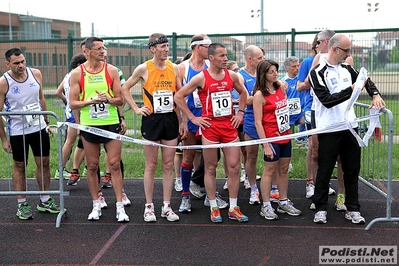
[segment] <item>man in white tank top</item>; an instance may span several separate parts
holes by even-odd
[[[46,115],[8,115],[7,118],[8,141],[4,128],[3,120],[0,118],[0,136],[4,150],[8,153],[12,153],[14,164],[12,176],[15,191],[26,191],[25,167],[28,160],[28,153],[27,151],[30,145],[37,168],[36,173],[43,173],[42,177],[36,176],[38,184],[40,190],[48,191],[50,187],[50,178],[49,157],[50,147],[49,132],[47,125],[49,122]],[[4,107],[6,112],[27,111],[47,111],[46,104],[42,88],[42,75],[40,70],[26,67],[25,57],[19,48],[13,48],[5,52],[6,65],[9,69],[0,79],[0,111]],[[17,195],[18,206],[16,216],[23,220],[32,219],[33,217],[31,208],[28,204],[25,195]],[[40,196],[40,202],[37,206],[37,210],[42,212],[59,213],[60,209],[49,195],[44,194]]]

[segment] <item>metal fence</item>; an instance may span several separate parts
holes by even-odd
[[[399,28],[392,28],[388,29],[342,30],[336,32],[345,34],[352,40],[351,54],[354,59],[355,68],[365,67],[368,71],[370,76],[376,83],[393,114],[399,116],[399,104],[397,103],[399,90]],[[28,66],[40,69],[43,76],[43,87],[47,98],[54,97],[54,92],[65,75],[70,69],[69,64],[72,57],[81,51],[80,42],[85,38],[74,38],[70,37],[65,39],[23,40],[8,40],[0,41],[0,47],[3,52],[12,47],[20,47],[24,52]],[[220,42],[226,45],[229,59],[237,61],[240,67],[244,65],[244,58],[243,51],[248,45],[253,44],[264,48],[266,58],[273,59],[281,65],[286,57],[293,55],[298,57],[301,61],[310,54],[311,44],[317,31],[300,32],[293,29],[286,32],[246,33],[224,34],[213,34],[209,35],[213,42]],[[134,36],[132,37],[102,37],[107,48],[108,62],[120,68],[127,79],[131,75],[136,66],[153,57],[147,46],[149,36]],[[174,33],[169,36],[170,52],[170,60],[174,61],[181,58],[191,50],[190,46],[192,35],[178,35]],[[142,85],[140,82],[130,90],[138,102],[142,101]],[[2,73],[8,70],[5,65],[1,65],[0,69]],[[0,54],[0,60],[5,60],[4,54]],[[281,75],[285,72],[280,66]],[[399,128],[396,123],[394,128]],[[397,130],[394,135],[399,135]]]
[[[25,174],[24,178],[27,185],[25,191],[13,191],[12,180],[13,182],[12,173],[12,169],[13,167],[11,163],[12,159],[12,154],[8,154],[7,166],[8,168],[8,176],[6,179],[8,182],[8,190],[0,190],[0,196],[25,195],[40,195],[44,194],[53,195],[59,195],[59,202],[60,212],[57,216],[56,221],[56,227],[60,227],[61,220],[63,215],[66,215],[67,210],[64,207],[64,196],[69,196],[69,192],[64,190],[63,180],[62,153],[62,148],[63,142],[62,138],[63,134],[62,133],[63,127],[58,127],[57,131],[58,143],[57,141],[58,149],[58,169],[60,173],[59,185],[58,189],[51,190],[45,191],[43,187],[38,190],[32,189],[28,186],[28,177],[26,169],[27,167],[27,162],[25,162]],[[35,115],[44,116],[42,115],[53,116],[58,122],[60,121],[59,117],[56,113],[47,111],[32,111],[26,112],[0,112],[0,116],[7,115],[16,115],[29,116]],[[44,184],[44,175],[42,171],[40,176],[34,179],[41,178],[41,183]],[[41,165],[43,165],[43,160],[41,157]],[[2,163],[5,165],[5,162]],[[41,141],[41,139],[37,141]]]
[[[380,118],[380,125],[376,127],[368,144],[368,146],[362,148],[361,161],[360,181],[364,183],[384,197],[386,198],[386,217],[376,218],[369,223],[364,230],[368,230],[377,222],[395,222],[399,221],[399,218],[395,218],[391,217],[391,207],[393,199],[392,192],[392,177],[393,157],[394,133],[393,114],[389,109],[383,109]],[[358,103],[356,103],[354,107],[358,117],[365,117],[370,114],[369,105]],[[359,132],[361,136],[365,135],[370,124],[368,119],[360,123],[359,124]]]

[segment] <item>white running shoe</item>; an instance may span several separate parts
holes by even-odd
[[[117,221],[121,223],[122,222],[130,222],[129,217],[126,213],[124,207],[117,207],[116,216]]]
[[[175,181],[174,188],[176,192],[181,192],[182,190],[182,183],[181,179],[175,179]]]
[[[101,211],[101,207],[99,203],[95,203],[97,204],[93,204],[93,208],[91,213],[90,214],[89,213],[88,220],[93,221],[95,221],[99,220],[102,214]]]
[[[245,179],[244,184],[244,188],[247,190],[251,188],[251,186],[248,179]]]
[[[179,207],[179,212],[191,212],[191,203],[190,196],[183,196],[181,202],[181,203]]]
[[[336,192],[335,191],[331,186],[330,184],[328,194],[331,195],[335,195]]]
[[[314,184],[310,183],[309,183],[307,184],[306,185],[306,197],[307,199],[312,198],[314,194],[315,188]]]
[[[346,219],[352,221],[352,223],[357,224],[364,224],[365,222],[365,218],[361,216],[360,212],[354,211],[346,211],[345,216]]]
[[[313,221],[314,223],[318,223],[323,224],[327,223],[327,211],[319,211],[315,213]]]
[[[201,190],[201,188],[198,184],[194,183],[190,184],[190,185],[189,189],[192,195],[198,198],[201,198],[206,195],[206,192]]]
[[[259,205],[260,203],[260,194],[258,189],[251,191],[250,194],[250,197],[249,204],[254,205],[254,204]]]
[[[260,215],[266,219],[269,220],[274,220],[279,219],[278,215],[275,212],[274,208],[270,205],[266,205],[261,207]]]
[[[154,212],[154,209],[150,207],[152,206],[149,204],[145,206],[144,217],[144,221],[147,222],[156,222],[156,216]]]
[[[98,195],[98,200],[100,201],[100,205],[101,209],[107,209],[107,207],[108,207],[104,197],[102,193]]]
[[[179,221],[179,216],[173,212],[172,207],[171,209],[170,205],[167,207],[162,206],[161,217],[167,218],[167,220],[172,222],[175,221]]]
[[[226,180],[223,186],[224,191],[225,190],[228,190],[228,180]]]
[[[246,171],[245,170],[241,170],[240,182],[243,183],[245,181],[246,177]]]
[[[122,193],[122,200],[123,206],[127,207],[131,206],[131,202],[124,191]]]
[[[226,201],[222,199],[218,192],[216,192],[216,201],[219,208],[220,209],[224,209],[228,207],[229,205]],[[210,207],[210,204],[208,196],[206,195],[204,202],[204,206]]]

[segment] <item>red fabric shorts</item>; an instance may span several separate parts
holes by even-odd
[[[237,128],[233,127],[230,120],[211,120],[211,126],[208,128],[203,129],[199,128],[199,134],[203,136],[204,138],[210,142],[217,143],[229,143],[237,139],[238,137],[238,133]]]

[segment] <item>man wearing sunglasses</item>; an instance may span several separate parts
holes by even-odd
[[[344,34],[336,34],[329,40],[327,57],[321,60],[317,66],[311,70],[309,79],[316,97],[314,97],[315,107],[315,119],[317,128],[322,128],[344,122],[346,114],[349,120],[353,121],[356,117],[353,106],[347,111],[348,100],[349,100],[355,87],[355,83],[359,73],[345,61],[350,54],[351,42]],[[360,159],[361,149],[354,135],[349,129],[342,130],[338,129],[338,131],[318,134],[319,148],[318,156],[319,160],[316,182],[315,192],[313,196],[313,202],[317,210],[312,221],[323,224],[327,222],[327,209],[329,184],[331,176],[337,157],[340,156],[344,174],[346,198],[346,209],[345,218],[356,224],[364,224],[365,220],[360,213],[360,205],[358,199],[358,178],[360,170]],[[371,105],[379,109],[384,108],[385,104],[379,93],[374,83],[368,78],[364,83],[367,93],[373,98]],[[358,125],[354,124],[353,128],[356,132]]]

